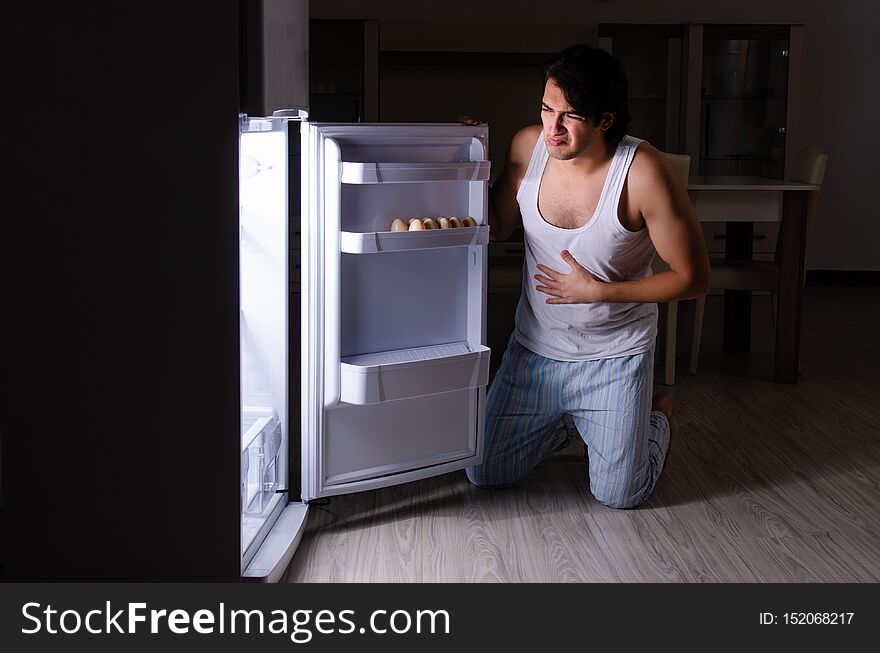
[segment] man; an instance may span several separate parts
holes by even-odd
[[[467,469],[469,480],[480,487],[507,487],[524,478],[544,457],[564,446],[576,430],[588,448],[590,488],[597,500],[612,508],[634,508],[651,494],[662,470],[669,445],[673,403],[669,391],[653,397],[653,349],[656,335],[658,302],[698,297],[708,291],[709,259],[695,212],[665,155],[647,143],[626,135],[628,82],[620,62],[602,50],[580,45],[563,50],[547,67],[541,110],[542,125],[526,126],[513,137],[503,171],[491,190],[489,213],[491,239],[507,240],[521,223],[525,233],[524,289],[517,309],[515,329],[487,397],[484,463]],[[652,276],[650,264],[656,252],[671,269]]]

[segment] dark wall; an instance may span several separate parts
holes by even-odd
[[[5,580],[237,580],[239,575],[238,459],[239,421],[237,117],[240,13],[237,0],[185,3],[158,0],[150,3],[65,4],[15,3],[4,18],[5,153],[8,158],[3,226],[3,342],[0,429],[4,554],[1,573]]]

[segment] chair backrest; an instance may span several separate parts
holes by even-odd
[[[797,152],[793,157],[788,180],[822,186],[827,168],[828,155],[817,148],[811,146]],[[819,191],[809,193],[807,201],[807,212],[805,230],[806,248],[808,252],[813,224],[819,198]],[[777,242],[775,259],[778,265],[781,254],[781,243],[782,237],[781,230]]]
[[[679,178],[686,187],[689,176],[689,172],[691,157],[688,155],[664,153],[666,157],[672,164]]]
[[[663,153],[670,162],[676,173],[678,179],[686,190],[689,173],[690,163],[691,157],[688,155]],[[655,255],[652,264],[652,269],[656,272],[664,271],[670,269],[659,256]]]
[[[823,184],[825,174],[827,167],[828,155],[824,153],[816,147],[808,147],[795,154],[792,160],[791,172],[788,180],[817,185]]]

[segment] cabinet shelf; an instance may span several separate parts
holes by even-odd
[[[489,228],[486,224],[475,227],[467,227],[399,232],[355,232],[341,231],[341,252],[352,254],[365,254],[382,252],[467,246],[488,244],[489,238]]]
[[[347,184],[408,183],[450,181],[488,181],[490,174],[490,161],[470,161],[463,162],[342,162],[341,182]]]
[[[490,354],[489,348],[464,342],[457,342],[447,344],[367,354],[341,358],[341,401],[353,404],[371,404],[483,386],[487,385]]]
[[[327,97],[332,98],[348,98],[346,99],[355,98],[361,98],[362,94],[358,93],[342,92],[336,92],[332,93],[326,92],[320,93],[309,93],[309,98],[314,97],[323,98]]]
[[[700,99],[704,102],[713,101],[748,101],[771,102],[786,102],[787,98],[773,97],[766,97],[740,96],[704,96]]]
[[[707,157],[701,156],[699,161],[719,161],[728,162],[751,161],[765,161],[784,162],[784,158],[778,157],[770,157],[729,155],[731,156],[715,157]]]

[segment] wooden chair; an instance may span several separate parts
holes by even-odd
[[[777,238],[774,262],[749,260],[740,261],[717,258],[710,258],[712,288],[770,292],[774,327],[776,322],[780,268],[779,264],[782,238]],[[828,155],[813,146],[797,152],[793,160],[793,166],[788,180],[822,186],[827,167]],[[689,373],[695,374],[697,368],[703,319],[705,310],[705,297],[700,297],[696,303]],[[819,196],[819,191],[809,193],[807,208],[806,232],[805,237],[808,245]]]
[[[664,358],[664,385],[675,385],[676,344],[678,303],[674,300],[666,303],[666,316]],[[689,170],[691,157],[686,155],[666,153],[666,156],[671,163],[680,181],[686,188],[689,175]],[[652,266],[654,273],[669,271],[669,267],[659,256],[655,256]]]

